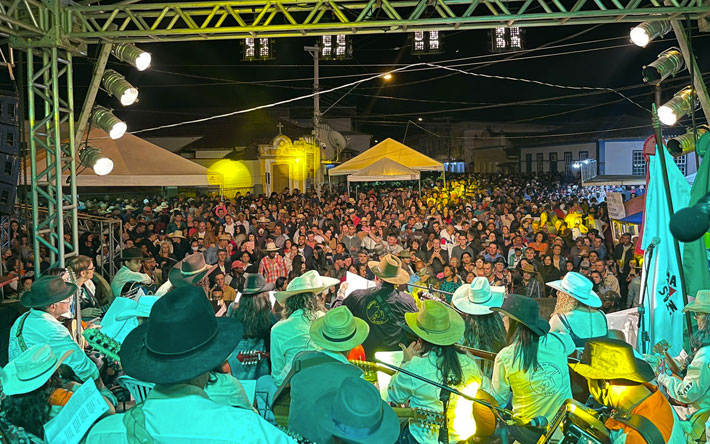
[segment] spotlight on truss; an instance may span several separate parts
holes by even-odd
[[[647,83],[657,84],[662,82],[670,76],[674,76],[684,68],[684,59],[681,52],[678,48],[672,47],[659,54],[658,59],[642,68],[643,80]]]
[[[243,61],[266,60],[272,60],[275,58],[273,45],[274,45],[273,39],[267,38],[247,38],[242,41],[243,49]]]
[[[100,106],[95,106],[93,110],[92,118],[95,125],[108,133],[112,140],[119,139],[124,135],[127,129],[127,125],[117,117],[107,108]]]
[[[664,125],[671,126],[676,124],[678,120],[679,120],[691,112],[691,110],[698,108],[700,103],[698,98],[691,86],[688,86],[682,90],[677,92],[671,99],[657,110],[659,119]]]
[[[128,106],[136,102],[138,95],[138,90],[127,81],[126,81],[124,76],[114,70],[106,70],[103,76],[102,81],[104,87],[109,93],[111,95],[119,99],[123,106]]]
[[[411,35],[412,45],[412,54],[417,55],[438,54],[443,52],[443,34],[438,31],[416,31]]]
[[[103,176],[108,174],[112,171],[114,166],[113,162],[110,158],[103,156],[100,149],[91,146],[87,146],[79,152],[79,160],[82,165],[88,168],[92,168],[97,176]]]
[[[134,44],[120,43],[113,46],[112,53],[115,57],[122,61],[130,64],[140,71],[143,71],[149,67],[151,62],[151,54],[138,48]]]
[[[677,137],[670,138],[667,143],[667,147],[669,152],[673,157],[677,157],[691,153],[696,150],[696,146],[707,145],[710,140],[710,128],[706,125],[699,125],[697,128],[698,143],[695,142],[695,133],[692,128],[689,128],[685,134]],[[703,155],[702,150],[699,148],[698,154]],[[701,142],[701,138],[706,142]]]
[[[633,43],[640,47],[646,47],[648,43],[656,38],[664,35],[671,30],[671,25],[670,21],[655,21],[651,22],[644,22],[633,28],[630,32],[630,38]]]
[[[352,58],[352,43],[349,36],[342,34],[336,35],[323,35],[320,42],[321,48],[321,58],[327,60],[342,60]]]
[[[518,51],[523,49],[523,36],[522,29],[518,27],[499,27],[492,30],[490,34],[491,46],[491,51],[496,53]]]

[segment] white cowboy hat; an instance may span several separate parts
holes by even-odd
[[[545,284],[557,290],[568,294],[580,302],[592,308],[598,308],[602,306],[601,298],[592,290],[593,286],[592,282],[582,275],[576,272],[568,272],[562,280],[551,281]]]
[[[370,329],[366,321],[353,316],[348,307],[342,305],[328,311],[324,316],[317,319],[311,324],[310,331],[310,336],[313,343],[326,350],[333,351],[348,351],[363,343],[368,336]]]
[[[304,293],[310,293],[319,294],[328,288],[341,283],[338,279],[320,276],[318,272],[314,270],[309,270],[302,275],[293,279],[288,285],[286,290],[284,291],[275,292],[275,297],[278,302],[283,305],[288,298],[294,295]]]
[[[456,308],[462,312],[473,315],[486,315],[492,313],[490,307],[500,307],[504,299],[505,288],[501,286],[497,286],[491,287],[487,278],[483,277],[476,277],[471,284],[465,284],[459,287],[454,293],[452,299],[452,303]]]
[[[10,396],[29,393],[43,386],[55,372],[59,366],[74,350],[67,350],[58,360],[48,344],[36,344],[22,353],[13,360],[8,363],[3,370],[1,378],[3,393]]]
[[[696,297],[693,302],[691,302],[683,308],[683,312],[685,312],[710,313],[710,290],[705,289],[701,290],[697,290]]]

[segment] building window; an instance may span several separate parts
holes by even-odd
[[[564,155],[564,172],[566,176],[571,176],[572,174],[571,168],[572,162],[572,153],[570,152],[564,152],[563,157]]]
[[[588,151],[580,151],[579,154],[579,160],[584,160],[588,159]]]
[[[544,171],[544,164],[543,166],[544,160],[544,155],[541,153],[537,153],[536,156],[536,172],[539,173],[543,173]]]
[[[526,173],[531,173],[532,171],[532,154],[526,154],[525,162],[526,164]]]
[[[687,167],[687,155],[681,155],[683,156],[676,157],[674,160],[680,171],[684,176],[686,175]]]
[[[644,159],[642,150],[634,150],[632,153],[632,175],[643,176],[646,174],[646,164]]]
[[[552,172],[556,173],[558,171],[557,169],[558,153],[554,152],[550,152],[552,153],[549,153],[549,158],[550,164],[549,171]]]

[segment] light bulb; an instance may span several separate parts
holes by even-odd
[[[138,71],[143,71],[149,67],[151,63],[151,54],[147,52],[143,52],[136,58],[135,63],[136,69],[140,70]]]
[[[647,32],[643,27],[636,27],[631,30],[630,35],[631,41],[635,44],[640,47],[646,47],[650,41],[650,37]]]
[[[121,138],[125,133],[127,129],[127,126],[125,122],[120,121],[114,124],[109,132],[110,138],[115,140]]]
[[[665,105],[658,108],[658,116],[660,121],[664,124],[668,126],[674,125],[677,121],[677,117],[675,113],[671,107]]]
[[[125,90],[120,98],[120,101],[123,106],[128,106],[132,104],[137,100],[138,94],[138,90],[135,88],[129,88]]]
[[[110,158],[102,157],[95,162],[93,168],[94,172],[99,176],[103,176],[108,174],[112,171],[114,166],[113,162]]]

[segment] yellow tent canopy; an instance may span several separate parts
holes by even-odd
[[[389,158],[383,158],[355,173],[348,175],[347,180],[349,182],[403,181],[418,180],[420,176],[419,172]]]
[[[387,138],[366,151],[342,164],[329,170],[329,175],[332,176],[352,174],[358,172],[383,158],[388,158],[412,170],[419,171],[443,171],[445,165],[409,147],[390,138]]]

